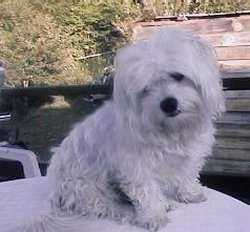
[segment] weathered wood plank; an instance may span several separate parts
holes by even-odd
[[[228,46],[241,46],[250,45],[250,39],[249,32],[247,31],[241,31],[239,32],[232,32],[218,33],[210,34],[212,33],[203,34],[199,34],[199,35],[210,43],[214,45],[212,46],[221,46],[219,47]]]
[[[198,19],[183,21],[172,21],[170,20],[162,21],[142,22],[135,25],[133,32],[133,39],[137,40],[138,39],[144,39],[148,37],[151,33],[162,27],[167,26],[172,26],[181,28],[195,32],[199,34],[218,33],[238,32],[241,31],[250,31],[250,15],[245,15],[247,16],[234,17],[210,19]]]
[[[250,161],[246,161],[228,160],[214,159],[210,158],[207,163],[204,167],[202,171],[203,174],[216,175],[226,175],[245,176],[250,176]]]
[[[250,60],[250,47],[249,45],[247,46],[230,46],[224,47],[226,46],[221,46],[215,47],[217,54],[219,62],[220,61],[238,60]]]
[[[213,151],[213,158],[221,159],[232,160],[236,160],[249,161],[250,163],[250,150],[244,149],[233,149],[221,148],[215,147]]]
[[[226,72],[235,71],[245,71],[249,72],[250,70],[250,61],[248,60],[225,60],[227,61],[223,60],[225,61],[218,61],[220,65],[220,69],[223,71],[228,71]]]
[[[217,137],[215,145],[218,148],[236,149],[243,149],[250,150],[250,138],[248,137],[240,137],[242,138],[236,137]]]
[[[248,29],[248,27],[247,23],[249,22],[249,18],[246,18],[242,19],[243,17],[241,16],[239,17],[220,18],[212,19],[196,19],[192,20],[176,21],[171,20],[143,22],[137,24],[136,26],[140,26],[144,31],[144,36],[148,30],[146,31],[145,28],[147,29],[151,29],[153,27],[158,27],[158,28],[166,26],[173,26],[186,29],[187,30],[191,30],[195,32],[204,33],[214,33],[223,32],[234,31],[238,31],[235,24],[241,24],[241,28],[244,27],[244,29]]]
[[[217,124],[217,129],[216,136],[220,136],[220,137],[224,136],[245,137],[249,137],[250,139],[250,124],[244,125],[245,126],[234,124],[230,125],[226,124],[226,125],[221,124]]]
[[[226,98],[227,99],[249,99],[250,102],[250,90],[242,90],[232,91],[228,90],[230,91],[226,91],[225,90],[224,95]]]
[[[238,90],[236,91],[226,91],[225,90],[224,95],[226,99],[226,107],[227,111],[231,111],[248,112],[250,111],[250,90],[244,90],[240,91]]]
[[[250,113],[248,112],[240,112],[242,113],[236,112],[227,112],[225,113],[224,113],[222,117],[221,117],[217,120],[217,124],[222,125],[226,124],[233,125],[238,125],[245,126],[250,124]]]
[[[204,33],[201,32],[197,33],[199,36],[215,46],[215,47],[242,46],[246,46],[250,45],[250,40],[249,31],[236,31],[215,33],[208,31],[210,32]],[[144,39],[148,37],[153,33],[160,29],[162,27],[155,26],[157,27],[143,27],[140,29],[138,29],[142,31],[135,32],[134,39],[136,40],[140,39]]]
[[[224,71],[224,73],[222,70],[221,75],[223,79],[232,78],[250,78],[250,71],[238,70],[240,71],[234,71],[228,72]]]
[[[184,29],[193,32],[207,40],[216,48],[218,55],[218,60],[221,66],[221,70],[226,71],[237,71],[241,70],[250,71],[250,15],[242,15],[238,17],[210,18],[195,19],[183,21],[164,20],[160,21],[144,22],[139,23],[134,27],[133,36],[133,40],[144,39],[148,37],[149,35],[163,27],[175,27]]]
[[[235,98],[236,99],[227,99],[226,102],[226,107],[227,111],[238,111],[243,112],[245,111],[250,112],[250,100],[249,98],[243,99],[244,98],[239,99]]]

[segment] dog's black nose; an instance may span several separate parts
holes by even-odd
[[[168,97],[166,98],[160,102],[160,107],[163,112],[167,114],[167,116],[175,116],[177,115],[179,111],[178,110],[178,102],[176,98],[172,97]]]

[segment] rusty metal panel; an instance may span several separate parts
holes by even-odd
[[[218,60],[221,65],[221,69],[224,71],[250,71],[250,13],[242,15],[238,14],[228,16],[222,15],[221,17],[216,16],[193,18],[186,20],[180,21],[171,19],[167,19],[161,18],[161,20],[148,22],[142,22],[135,24],[133,31],[133,40],[144,39],[148,37],[152,33],[158,30],[163,27],[176,27],[191,31],[200,36],[211,43],[215,48],[218,55]]]

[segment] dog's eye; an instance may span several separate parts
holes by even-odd
[[[185,77],[186,76],[181,73],[175,72],[169,74],[170,76],[170,77],[179,82],[183,80]]]
[[[139,97],[147,97],[145,96],[149,95],[150,91],[148,87],[146,87],[139,93]]]

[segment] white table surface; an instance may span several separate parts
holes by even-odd
[[[158,232],[250,232],[250,206],[231,197],[211,189],[207,189],[207,194],[208,200],[202,203],[185,205],[169,213],[169,219],[172,221]],[[0,232],[20,232],[20,227],[25,224],[29,225],[33,222],[42,219],[44,215],[48,214],[49,207],[47,199],[48,195],[47,178],[45,177],[32,178],[0,183]],[[55,228],[52,224],[51,229],[41,230],[48,232],[105,232],[145,232],[146,230],[133,226],[127,225],[121,225],[112,221],[104,220],[88,220],[74,218],[69,220],[58,219]],[[32,229],[27,232],[33,232]]]

